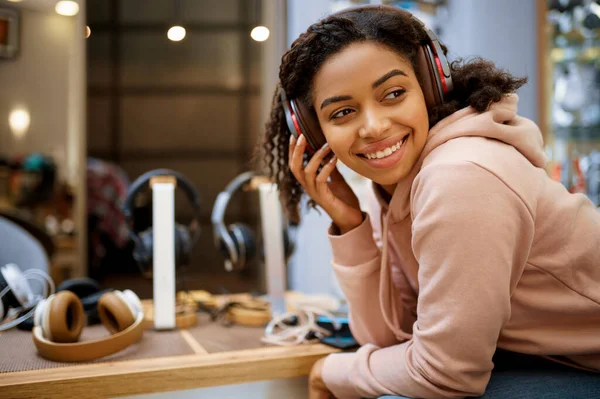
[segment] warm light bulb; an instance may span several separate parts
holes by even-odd
[[[9,2],[16,3],[23,1],[21,0],[8,0]]]
[[[9,115],[9,125],[12,131],[14,136],[18,139],[24,136],[28,129],[30,125],[30,115],[28,111],[24,109],[14,109]]]
[[[264,26],[256,26],[251,32],[251,37],[256,41],[262,42],[268,39],[270,32],[268,28]]]
[[[167,35],[168,39],[172,41],[180,41],[184,39],[186,35],[186,29],[180,26],[173,26],[168,30]]]
[[[76,15],[79,11],[79,6],[75,1],[67,0],[62,0],[57,3],[55,7],[55,11],[59,14],[65,16],[72,16]]]
[[[86,31],[85,35],[86,39],[90,37],[91,33],[91,30],[89,26],[86,26]]]

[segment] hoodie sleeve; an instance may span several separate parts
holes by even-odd
[[[457,398],[483,395],[493,367],[492,359],[501,328],[510,316],[510,293],[524,267],[533,235],[533,217],[518,195],[494,174],[472,163],[465,162],[447,165],[431,165],[424,168],[414,181],[411,207],[413,216],[413,250],[419,265],[419,299],[412,340],[386,348],[370,344],[362,346],[356,353],[347,353],[327,357],[323,369],[323,379],[329,390],[338,398],[376,397],[387,394],[424,398]]]
[[[349,305],[349,323],[352,334],[360,344],[371,343],[381,346],[387,346],[397,343],[396,337],[386,324],[382,314],[379,299],[380,271],[381,253],[374,237],[370,215],[365,213],[365,218],[360,226],[342,235],[335,235],[332,228],[329,235],[333,256],[333,266],[337,279]]]

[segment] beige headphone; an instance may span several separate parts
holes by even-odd
[[[44,358],[59,362],[78,362],[89,361],[116,353],[140,340],[144,330],[144,314],[141,302],[137,295],[131,290],[118,291],[116,290],[102,295],[98,302],[98,312],[101,322],[111,334],[109,337],[89,341],[77,342],[86,322],[83,306],[78,297],[72,291],[61,291],[43,300],[37,305],[34,318],[33,339],[39,353]]]

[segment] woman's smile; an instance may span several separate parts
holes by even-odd
[[[395,136],[373,144],[368,145],[357,155],[372,168],[389,168],[401,161],[405,153],[408,142],[409,135],[408,133],[403,136]]]

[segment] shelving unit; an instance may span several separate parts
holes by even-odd
[[[596,205],[600,207],[600,28],[590,27],[590,18],[600,18],[600,5],[594,2],[557,2],[549,0],[538,0],[538,27],[539,39],[538,46],[540,86],[539,90],[540,107],[539,124],[543,133],[547,152],[551,161],[548,167],[548,172],[552,178],[562,183],[572,192],[581,192],[587,195]]]

